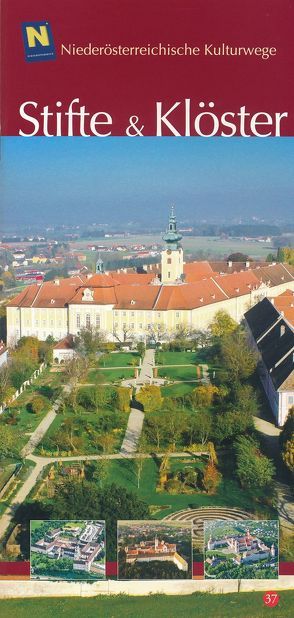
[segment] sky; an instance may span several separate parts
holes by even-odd
[[[178,220],[197,223],[204,220],[232,222],[238,218],[247,219],[253,216],[273,221],[277,219],[293,221],[294,185],[294,138],[223,138],[145,137],[141,138],[115,137],[104,138],[60,137],[56,138],[36,137],[31,138],[1,137],[1,218],[5,228],[19,224],[96,223],[139,221],[146,224],[146,232],[150,222],[155,225],[166,220],[166,214],[171,204],[175,204]]]

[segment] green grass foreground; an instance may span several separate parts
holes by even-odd
[[[163,618],[186,618],[190,616],[199,618],[212,616],[216,618],[264,618],[270,615],[276,618],[286,618],[292,616],[292,611],[294,600],[294,591],[288,590],[279,592],[280,599],[279,604],[273,608],[266,607],[263,602],[263,591],[228,594],[219,594],[197,593],[191,595],[175,596],[153,595],[148,597],[108,596],[100,596],[92,598],[37,598],[5,600],[1,599],[1,614],[7,618],[64,618],[76,618],[82,614],[90,618],[152,618],[156,616]]]

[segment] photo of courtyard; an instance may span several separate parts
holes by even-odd
[[[79,580],[105,579],[105,521],[72,521],[66,520],[60,521],[30,520],[30,559],[31,579]]]

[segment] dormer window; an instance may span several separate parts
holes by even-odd
[[[82,301],[90,302],[93,301],[93,290],[91,290],[88,288],[87,288],[83,291],[82,296]]]
[[[135,305],[136,303],[136,302],[133,298],[130,303],[131,305]]]
[[[51,299],[50,303],[51,301],[51,304],[53,304],[55,303],[55,299]]]
[[[280,337],[281,337],[285,334],[286,328],[284,324],[283,323],[280,327]]]

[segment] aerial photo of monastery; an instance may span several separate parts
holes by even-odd
[[[233,579],[240,578],[256,578],[261,579],[278,577],[278,522],[274,520],[264,521],[248,521],[241,522],[215,520],[204,523],[205,538],[205,578]]]
[[[120,579],[180,579],[191,578],[192,556],[192,534],[191,525],[184,525],[177,522],[169,523],[146,521],[118,521],[118,575]]]
[[[105,521],[53,521],[31,520],[31,579],[40,579],[77,580],[84,579],[105,579]]]

